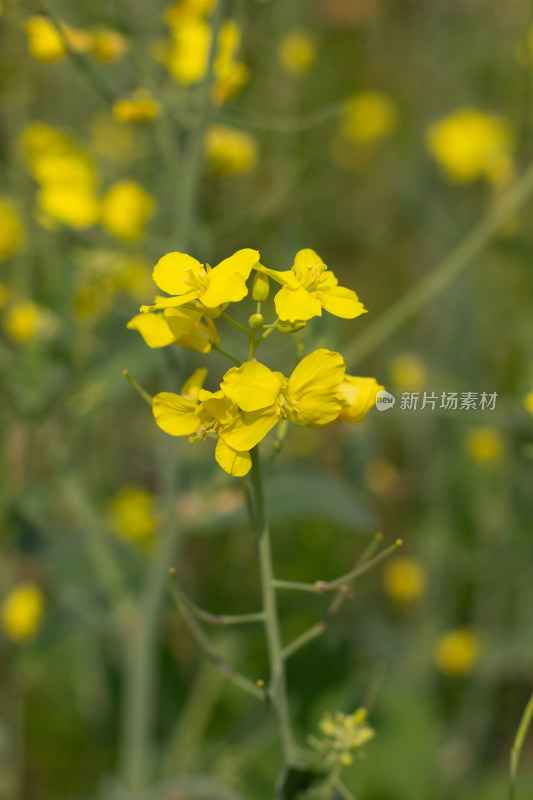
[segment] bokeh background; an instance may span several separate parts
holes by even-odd
[[[153,564],[175,565],[188,593],[201,605],[220,614],[254,611],[259,603],[257,567],[240,481],[219,470],[209,445],[166,438],[122,372],[126,368],[147,391],[177,390],[196,367],[208,365],[214,383],[228,366],[222,356],[169,347],[151,350],[127,323],[154,294],[152,265],[186,233],[189,253],[214,265],[241,247],[258,248],[266,265],[288,269],[298,248],[312,247],[370,310],[352,322],[325,315],[294,336],[269,338],[265,358],[286,367],[294,361],[297,342],[340,350],[355,374],[375,376],[398,400],[391,412],[372,412],[361,426],[291,430],[266,479],[278,577],[308,582],[345,573],[379,530],[387,544],[401,537],[404,548],[361,578],[326,632],[290,659],[288,677],[296,730],[303,745],[326,711],[354,712],[376,688],[369,718],[377,736],[344,775],[355,795],[366,800],[493,800],[507,795],[509,750],[532,687],[533,285],[533,205],[526,203],[501,224],[487,247],[408,320],[379,339],[381,315],[421,285],[443,257],[492,211],[524,174],[533,155],[533,14],[528,0],[393,0],[234,0],[226,3],[206,129],[199,127],[211,3],[198,0],[158,1],[4,0],[0,18],[0,482],[0,797],[33,800],[137,797],[125,787],[132,760],[132,714],[144,714],[149,724],[148,787],[142,797],[268,800],[280,766],[272,714],[227,681],[199,652]],[[268,675],[262,630],[247,626],[208,631],[227,660],[254,681]],[[498,393],[495,410],[401,409],[402,392]],[[280,594],[284,639],[295,637],[325,614],[325,598]],[[517,799],[531,796],[533,760],[525,743]],[[163,504],[172,507],[178,534],[162,557]],[[184,221],[183,192],[195,158],[196,200],[193,217]],[[220,327],[228,350],[242,348],[237,332]],[[147,705],[139,711],[136,692],[145,679]],[[252,301],[237,312],[243,323],[253,310]]]

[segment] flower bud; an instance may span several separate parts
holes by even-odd
[[[264,317],[260,314],[256,313],[251,316],[248,321],[249,326],[253,330],[258,330],[263,327],[264,323]]]
[[[252,297],[254,301],[259,302],[266,301],[269,295],[269,280],[268,276],[261,272],[257,271],[255,275],[252,287]]]
[[[306,326],[307,322],[305,321],[290,323],[292,322],[286,322],[279,320],[276,325],[276,329],[281,333],[288,334],[293,333],[302,329]]]

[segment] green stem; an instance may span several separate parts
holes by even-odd
[[[151,761],[152,716],[156,689],[156,660],[160,613],[166,588],[169,565],[173,557],[178,535],[174,509],[176,458],[174,442],[165,443],[160,465],[164,518],[160,531],[159,546],[150,560],[145,587],[138,601],[136,624],[125,652],[125,683],[121,739],[121,773],[124,784],[132,792],[141,792],[149,782]],[[177,232],[172,238],[178,249],[186,251],[190,240],[197,206],[199,181],[201,171],[204,135],[210,111],[210,94],[218,36],[223,14],[224,0],[218,0],[212,15],[212,36],[207,68],[199,90],[199,109],[194,128],[189,132],[183,164],[183,171],[177,205]]]
[[[177,577],[175,577],[175,587],[182,600],[194,616],[203,621],[216,626],[227,626],[263,622],[265,618],[264,612],[254,612],[246,614],[232,615],[218,615],[201,608],[194,603],[187,595]]]
[[[533,715],[533,693],[530,697],[522,716],[516,735],[511,751],[510,764],[510,780],[509,799],[514,800],[517,774],[519,761],[523,745],[529,729]]]
[[[433,271],[430,275],[419,283],[392,306],[372,325],[368,326],[347,351],[345,359],[346,363],[352,367],[367,356],[434,298],[471,262],[490,241],[506,221],[524,205],[533,191],[533,163],[526,171],[521,179],[514,184],[489,215],[485,217]]]
[[[250,474],[254,508],[252,519],[255,526],[258,539],[258,552],[266,635],[267,640],[270,668],[270,692],[277,718],[285,763],[289,765],[295,763],[295,748],[290,717],[283,650],[274,580],[270,535],[266,514],[262,480],[259,450],[257,446],[251,450],[252,465]]]
[[[231,317],[225,312],[222,312],[220,316],[238,330],[243,333],[248,337],[250,336],[250,330],[245,327]]]
[[[240,365],[244,362],[235,357],[225,350],[220,347],[219,345],[213,344],[212,349],[224,356],[233,362]]]

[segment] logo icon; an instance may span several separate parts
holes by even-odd
[[[386,411],[391,409],[395,406],[396,399],[393,395],[388,392],[384,390],[379,390],[376,395],[376,406],[379,411]]]

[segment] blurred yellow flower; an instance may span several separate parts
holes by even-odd
[[[527,411],[532,415],[533,415],[533,391],[527,394],[524,400],[524,403]]]
[[[201,17],[205,17],[209,15],[213,8],[215,0],[177,0],[174,3],[166,8],[164,14],[164,18],[167,24],[172,27],[180,23],[185,16]]]
[[[7,259],[20,251],[24,241],[24,230],[21,218],[15,206],[9,199],[0,197],[0,260]]]
[[[117,99],[113,106],[113,115],[116,120],[121,123],[149,121],[161,115],[161,104],[155,100],[147,89],[140,88],[132,92],[130,97]]]
[[[423,360],[414,354],[406,352],[398,355],[393,360],[390,366],[391,379],[394,386],[403,391],[414,392],[422,390],[426,384],[427,376],[426,366]]]
[[[329,765],[335,767],[348,767],[353,764],[354,758],[365,745],[375,737],[375,731],[368,724],[367,719],[368,713],[365,708],[360,708],[352,714],[346,714],[342,712],[337,712],[333,715],[328,711],[320,722],[319,727],[321,734],[321,739],[310,735],[309,740],[312,747],[319,752],[324,761]]]
[[[67,53],[67,46],[75,52],[87,52],[91,46],[92,38],[91,34],[83,30],[71,27],[61,20],[57,21],[62,33],[57,29],[53,22],[44,16],[32,16],[26,20],[26,32],[28,39],[28,45],[30,53],[34,59],[44,62],[54,62],[63,58]]]
[[[467,453],[473,460],[479,463],[485,464],[493,462],[499,459],[502,455],[504,451],[504,440],[502,435],[497,429],[487,426],[483,426],[472,430],[466,436],[464,445]]]
[[[238,93],[248,80],[249,74],[248,67],[238,59],[238,51],[241,45],[242,33],[240,27],[232,20],[227,20],[221,27],[218,38],[218,50],[215,60],[214,69],[215,79],[212,89],[212,95],[214,102],[221,104]]]
[[[100,204],[97,196],[93,188],[82,184],[56,183],[44,184],[37,196],[39,208],[49,218],[74,228],[84,229],[93,225],[98,221],[100,214]]]
[[[103,63],[114,63],[120,61],[127,52],[129,45],[128,39],[123,34],[116,30],[107,28],[97,28],[93,33],[90,49],[92,56]]]
[[[307,73],[314,63],[316,56],[316,49],[313,38],[309,33],[303,30],[295,30],[285,36],[282,40],[280,44],[278,53],[280,62],[284,69],[290,74],[298,77]]]
[[[11,306],[8,310],[3,320],[3,326],[9,337],[18,342],[24,342],[36,338],[38,331],[40,311],[38,305],[30,300],[22,300]]]
[[[396,106],[389,96],[383,93],[375,91],[365,91],[356,94],[351,97],[347,104],[343,122],[344,133],[353,141],[359,143],[372,143],[389,137],[394,131],[397,120]]]
[[[102,200],[101,209],[101,221],[104,228],[113,236],[124,241],[133,242],[140,240],[145,234],[145,225],[155,212],[155,202],[142,186],[134,181],[126,180],[113,184],[107,191]]]
[[[255,139],[249,134],[222,124],[214,124],[208,130],[205,137],[204,146],[207,161],[212,171],[224,175],[244,173],[252,169],[257,161],[257,147]]]
[[[387,495],[396,487],[399,477],[398,469],[389,461],[385,459],[374,459],[367,464],[364,471],[365,482],[372,491],[379,495]]]
[[[159,519],[154,495],[142,486],[133,485],[122,488],[109,502],[108,517],[110,527],[120,537],[135,543],[143,548],[148,548],[152,543]]]
[[[477,632],[468,626],[449,631],[438,640],[434,649],[434,660],[441,671],[449,677],[458,677],[468,674],[473,668],[480,656],[482,649],[482,642]]]
[[[40,588],[35,584],[29,581],[20,584],[16,587],[4,598],[1,608],[1,620],[2,626],[7,636],[14,641],[20,642],[30,638],[38,631],[44,612],[44,596]]]
[[[449,179],[454,182],[465,183],[484,178],[494,183],[505,183],[513,177],[514,169],[512,157],[514,148],[515,134],[510,122],[503,116],[485,113],[472,108],[462,108],[448,116],[432,124],[427,131],[426,142],[430,153],[437,161]]]
[[[406,557],[397,558],[385,566],[383,573],[383,581],[385,589],[391,599],[400,604],[409,604],[419,599],[425,592],[427,585],[427,574],[424,565],[419,561],[415,559]]]

